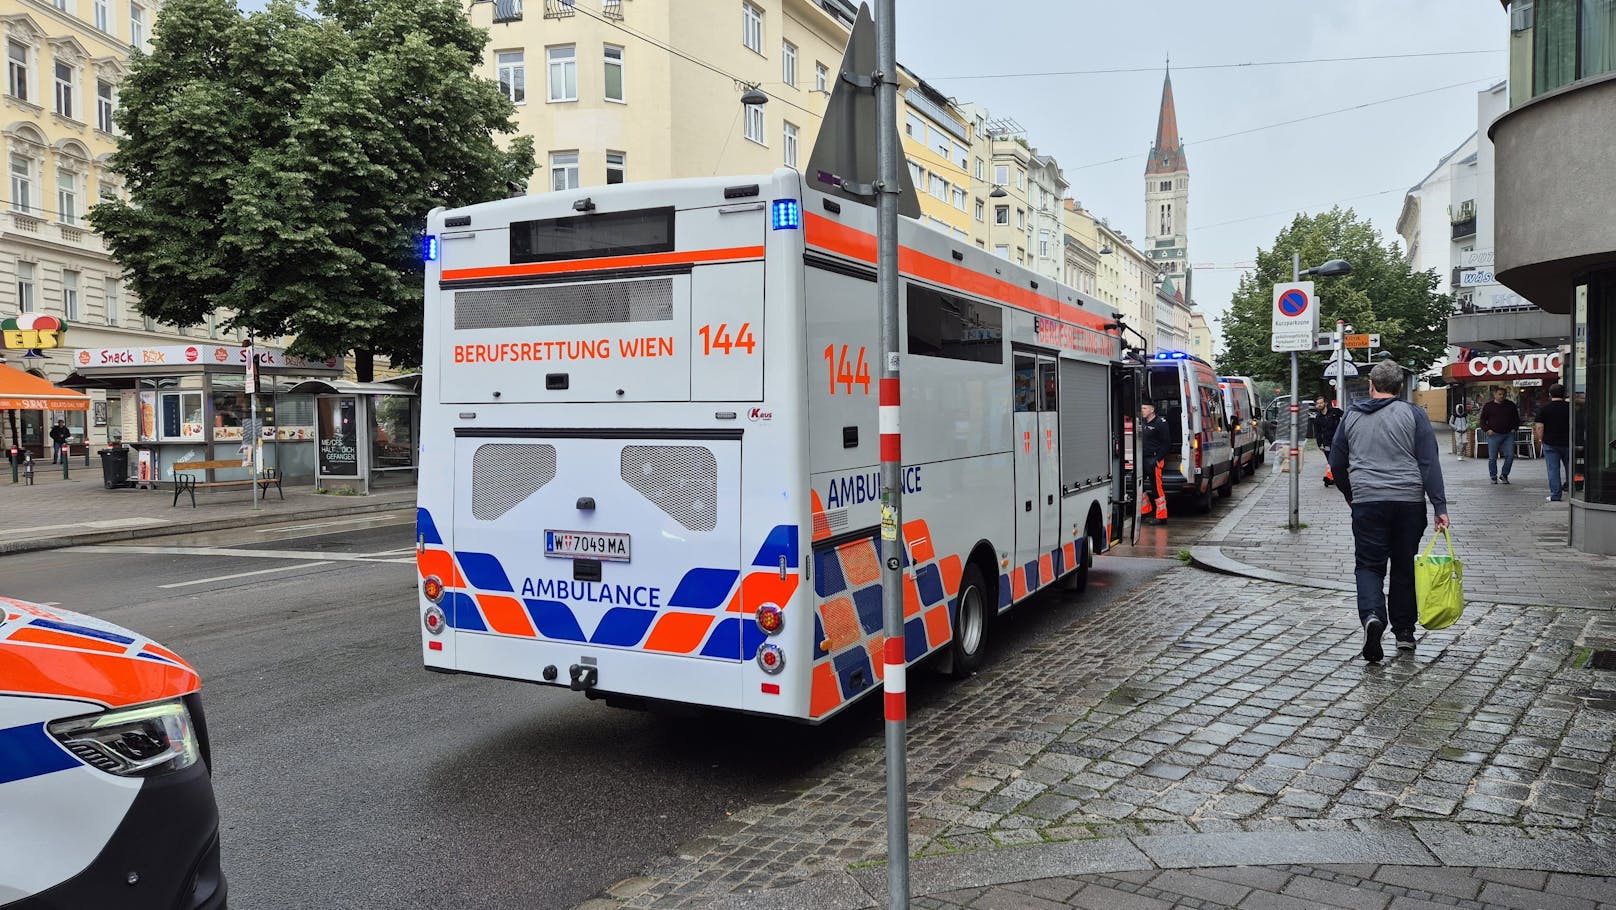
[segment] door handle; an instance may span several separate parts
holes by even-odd
[[[1053,505],[1053,494],[1049,494],[1047,498],[1047,504]]]
[[[1024,511],[1032,512],[1032,500],[1027,500],[1025,503]]]

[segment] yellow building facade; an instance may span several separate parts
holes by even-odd
[[[534,137],[538,168],[527,189],[542,192],[622,182],[716,175],[764,173],[781,166],[804,168],[840,64],[856,7],[799,0],[686,0],[676,4],[638,0],[479,0],[470,6],[471,21],[491,33],[479,74],[497,82],[517,106],[514,121],[520,133]],[[754,85],[770,96],[766,105],[742,105],[741,93]]]

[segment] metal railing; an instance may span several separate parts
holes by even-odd
[[[545,0],[543,19],[556,19],[572,17],[575,13],[573,0]]]
[[[1477,228],[1477,219],[1473,216],[1462,220],[1452,222],[1452,239],[1457,240],[1475,235]]]
[[[494,0],[494,8],[493,23],[501,23],[523,20],[523,7],[522,0]]]
[[[605,17],[612,20],[621,21],[624,17],[623,4],[622,0],[602,0],[602,12]]]

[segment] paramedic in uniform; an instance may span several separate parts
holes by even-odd
[[[1146,403],[1141,406],[1140,434],[1142,434],[1144,495],[1141,504],[1141,512],[1147,524],[1155,525],[1165,523],[1168,517],[1166,496],[1162,484],[1163,463],[1168,454],[1171,443],[1169,426],[1165,418],[1158,415],[1153,403]]]

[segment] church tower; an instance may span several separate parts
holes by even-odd
[[[1179,134],[1169,69],[1165,77],[1155,140],[1151,149],[1145,172],[1146,232],[1146,252],[1162,272],[1177,279],[1174,283],[1182,288],[1188,268],[1187,247],[1187,209],[1189,185],[1189,169]]]

